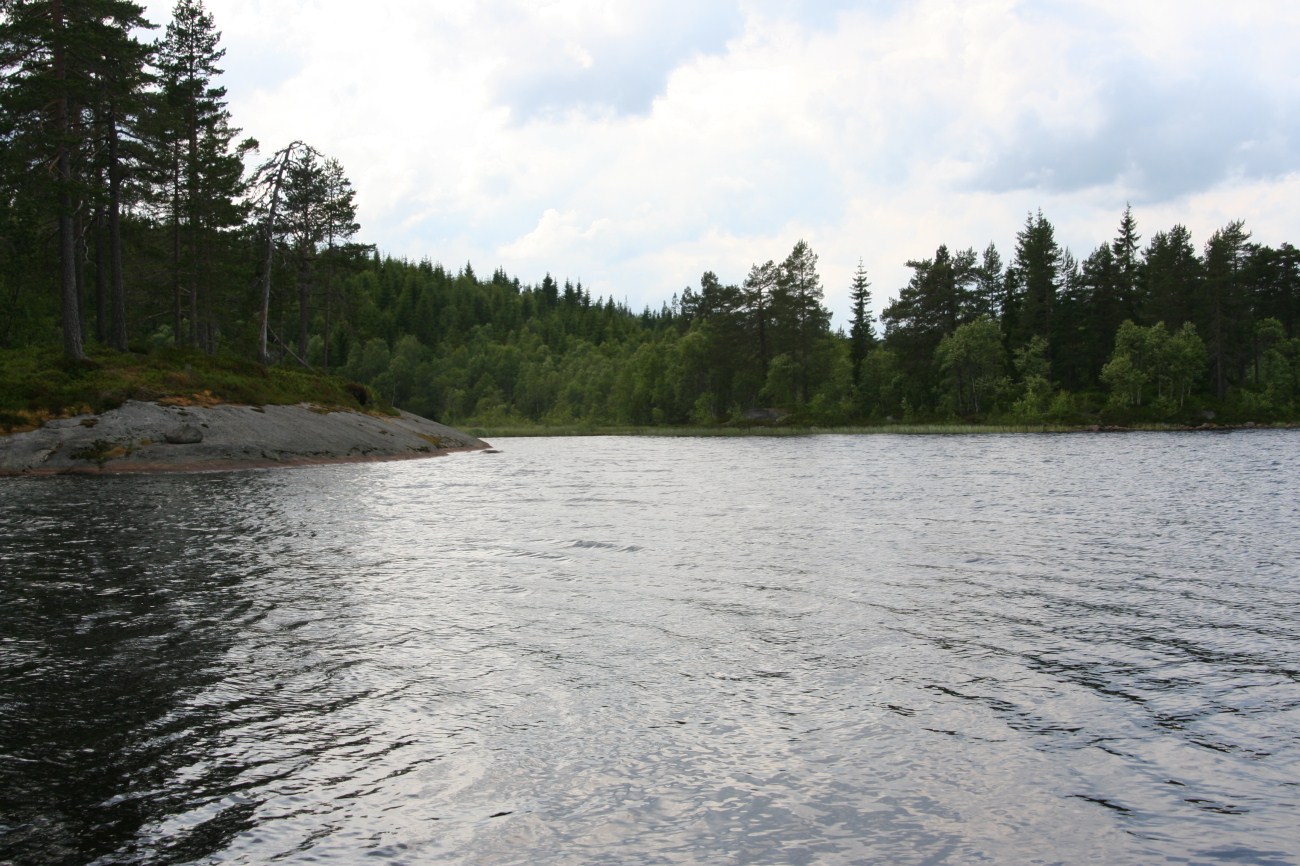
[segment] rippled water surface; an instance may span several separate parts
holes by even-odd
[[[961,863],[1300,863],[1300,433],[1256,432],[1111,436],[831,437],[792,439],[517,439],[498,442],[504,453],[412,462],[184,476],[0,479],[0,863],[922,864]]]

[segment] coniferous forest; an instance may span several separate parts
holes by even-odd
[[[1118,213],[1116,231],[1080,260],[1058,243],[1052,223],[1042,212],[1029,214],[1008,251],[939,245],[930,257],[908,261],[912,276],[875,318],[868,268],[860,262],[851,285],[852,321],[833,328],[815,251],[802,239],[770,261],[752,264],[740,285],[725,284],[711,271],[658,307],[638,311],[551,275],[529,285],[499,269],[483,278],[473,268],[391,258],[359,242],[354,191],[341,163],[304,141],[260,143],[243,136],[226,106],[218,26],[199,0],[179,0],[165,26],[153,26],[131,0],[0,0],[0,358],[41,351],[74,366],[114,352],[233,356],[261,364],[312,369],[363,383],[390,403],[447,423],[490,427],[738,424],[784,417],[787,423],[821,426],[955,420],[1029,425],[1294,421],[1300,413],[1300,252],[1253,243],[1247,225],[1236,221],[1197,241],[1180,224],[1144,233],[1131,209]]]

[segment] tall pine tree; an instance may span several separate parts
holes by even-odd
[[[1144,254],[1140,272],[1141,319],[1148,326],[1163,321],[1169,329],[1179,328],[1183,322],[1203,322],[1200,309],[1202,268],[1187,228],[1180,224],[1174,226],[1167,232],[1155,232]]]
[[[1033,336],[1039,336],[1048,341],[1050,358],[1055,303],[1059,286],[1062,251],[1056,242],[1054,228],[1040,211],[1028,216],[1024,228],[1018,233],[1014,267],[1018,283],[1018,297],[1014,299],[1017,309],[1014,318],[1018,332],[1010,335],[1013,349],[1025,346]]]
[[[1210,356],[1214,370],[1215,395],[1220,401],[1225,400],[1229,384],[1241,378],[1239,369],[1247,356],[1253,327],[1244,270],[1251,251],[1247,243],[1250,237],[1242,221],[1234,221],[1214,233],[1206,244],[1204,256],[1205,320],[1199,331],[1208,335]]]
[[[824,295],[817,269],[818,257],[805,240],[799,240],[780,267],[772,302],[774,321],[778,326],[778,347],[790,356],[796,367],[800,400],[805,403],[809,400],[814,350],[819,339],[829,331],[830,314],[822,304]]]
[[[873,317],[870,310],[871,302],[870,284],[862,260],[860,260],[850,287],[851,321],[850,326],[850,354],[855,385],[860,383],[863,361],[874,346],[876,341]]]
[[[57,241],[57,280],[64,354],[73,360],[85,357],[78,246],[82,243],[80,219],[95,191],[96,179],[90,168],[90,154],[94,151],[95,113],[108,101],[119,98],[138,81],[143,54],[131,31],[145,25],[142,7],[128,0],[12,0],[0,8],[0,64],[0,111],[7,129],[8,168],[41,179],[25,187],[54,222]]]
[[[755,338],[761,376],[765,380],[771,357],[770,335],[772,319],[772,296],[777,284],[778,269],[774,261],[770,260],[762,265],[753,265],[742,287],[746,306]]]
[[[156,56],[159,80],[157,169],[166,219],[171,229],[173,314],[176,341],[214,351],[217,334],[207,294],[212,291],[219,232],[242,222],[243,215],[237,203],[243,180],[242,154],[256,143],[246,140],[236,151],[232,145],[239,131],[231,126],[225,100],[226,90],[215,82],[222,73],[219,64],[225,52],[219,46],[220,34],[201,0],[178,0]]]
[[[1136,318],[1138,313],[1138,295],[1139,245],[1141,238],[1137,233],[1136,221],[1132,213],[1131,205],[1126,205],[1116,238],[1111,242],[1111,250],[1117,269],[1117,298],[1122,310],[1121,322],[1124,318]]]

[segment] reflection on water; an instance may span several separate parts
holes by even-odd
[[[1296,434],[897,438],[504,440],[503,453],[404,463],[148,478],[0,480],[0,862],[19,864],[355,862],[365,855],[390,863],[1296,863],[1300,848],[1300,621],[1300,483]]]

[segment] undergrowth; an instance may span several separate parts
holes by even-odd
[[[325,376],[303,370],[265,366],[238,358],[209,356],[195,351],[167,349],[148,354],[122,353],[100,349],[92,350],[84,361],[68,361],[55,349],[41,347],[0,351],[0,433],[38,427],[48,419],[108,411],[130,400],[156,401],[176,405],[210,405],[230,403],[258,406],[308,403],[327,409],[359,410],[379,414],[395,414],[395,410],[375,399],[373,392],[337,377]]]

